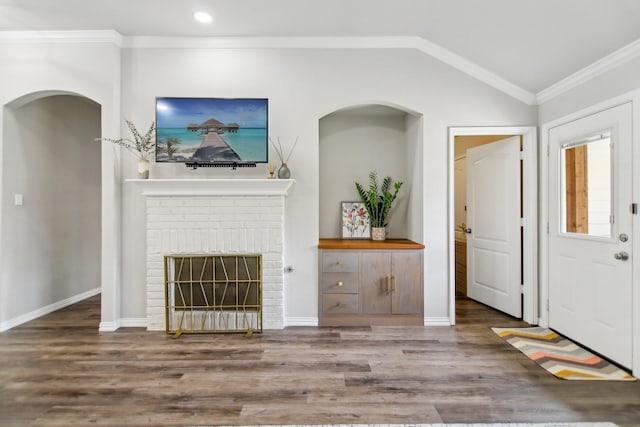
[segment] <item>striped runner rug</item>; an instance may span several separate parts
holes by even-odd
[[[594,422],[596,423],[585,422],[565,423],[562,422],[558,423],[470,423],[453,423],[417,424],[300,424],[284,425],[280,424],[276,425],[259,425],[237,426],[216,426],[212,425],[206,426],[184,426],[187,427],[618,427],[618,425],[610,422]],[[166,426],[169,427],[178,427],[176,426]]]
[[[259,425],[237,426],[185,426],[188,427],[618,427],[617,424],[609,422],[551,422],[547,423],[444,423],[422,424],[334,424],[330,425],[326,424],[306,425]]]
[[[491,328],[494,332],[552,374],[559,378],[571,380],[600,380],[635,381],[635,378],[613,364],[586,350],[549,329],[538,327],[530,328]]]

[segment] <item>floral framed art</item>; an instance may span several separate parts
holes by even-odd
[[[368,214],[363,203],[361,202],[341,202],[342,235],[342,239],[367,239],[371,237],[370,220]]]

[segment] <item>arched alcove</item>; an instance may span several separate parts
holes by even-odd
[[[101,134],[101,106],[92,100],[69,92],[49,91],[28,94],[9,103],[2,110],[2,199],[1,210],[2,252],[1,327],[6,329],[99,292],[101,284],[101,145],[92,141]]]
[[[402,181],[403,185],[393,209],[388,229],[388,236],[392,238],[407,238],[419,242],[423,241],[422,200],[422,116],[407,109],[381,104],[367,104],[342,108],[322,117],[319,122],[319,187],[320,209],[319,238],[342,238],[340,207],[342,201],[360,201],[355,186],[356,181],[367,187],[369,171],[376,170],[380,181],[386,176],[391,176],[394,181]]]

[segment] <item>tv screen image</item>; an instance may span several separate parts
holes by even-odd
[[[159,97],[156,101],[156,162],[177,162],[210,164],[223,163],[227,164],[268,163],[268,100],[259,98],[193,98]]]

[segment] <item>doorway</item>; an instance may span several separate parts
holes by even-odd
[[[2,203],[2,267],[4,278],[0,292],[0,330],[8,329],[101,292],[101,146],[92,140],[100,135],[101,121],[101,108],[99,104],[81,96],[65,94],[42,94],[39,98],[33,94],[16,100],[5,107],[3,117],[2,186],[4,197]]]
[[[522,235],[521,239],[522,255],[521,277],[522,285],[522,319],[529,324],[538,324],[537,283],[537,135],[535,127],[458,127],[449,129],[449,239],[449,271],[450,323],[455,325],[456,276],[461,277],[460,264],[456,265],[456,243],[459,254],[464,232],[461,222],[464,215],[460,214],[461,198],[456,198],[456,173],[460,177],[462,153],[468,147],[460,146],[456,155],[456,141],[468,141],[469,146],[479,146],[512,136],[520,138],[522,142],[522,152],[521,157],[523,165],[522,172],[522,217],[519,221],[522,227]],[[459,287],[458,294],[463,291]]]
[[[634,149],[640,146],[640,133],[635,130],[640,123],[640,90],[635,90],[546,123],[541,126],[541,153],[546,154],[541,157],[540,169],[541,179],[540,193],[541,207],[540,211],[541,219],[541,224],[548,224],[551,232],[551,212],[555,212],[549,205],[551,194],[551,184],[549,179],[551,163],[546,153],[551,154],[551,130],[566,124],[599,115],[599,113],[625,105],[631,105],[631,153],[626,160],[631,162],[631,183],[640,183],[640,150]],[[636,377],[640,370],[640,304],[640,259],[637,255],[640,251],[640,216],[638,205],[640,201],[640,186],[631,185],[631,197],[626,206],[615,208],[624,215],[630,215],[631,221],[631,231],[615,230],[609,232],[620,241],[620,231],[628,235],[628,241],[633,252],[623,249],[618,249],[608,252],[607,262],[624,262],[630,265],[632,270],[631,275],[631,363],[629,367]],[[541,229],[540,238],[540,292],[541,309],[540,316],[540,325],[546,327],[551,326],[548,307],[551,303],[550,298],[550,234]],[[615,254],[621,251],[625,251],[630,255],[628,260],[619,260],[615,258]],[[578,139],[583,139],[593,133],[587,131]],[[631,253],[637,254],[632,258]],[[554,228],[559,228],[557,223]],[[622,227],[621,223],[618,228]]]
[[[627,368],[632,366],[633,337],[632,332],[633,295],[632,274],[633,237],[632,178],[632,103],[628,102],[549,128],[548,231],[548,322],[550,327]]]

